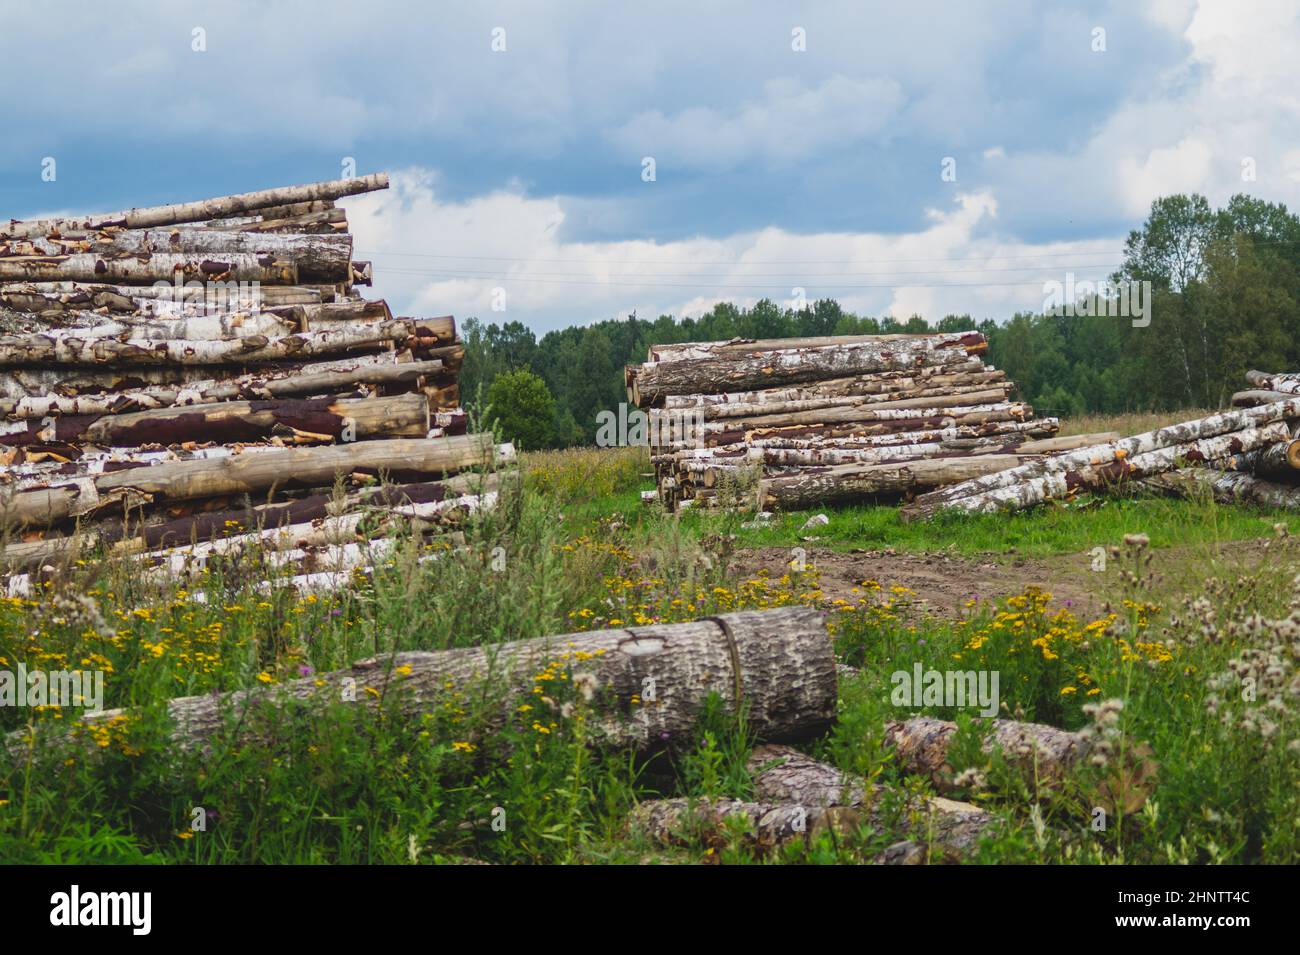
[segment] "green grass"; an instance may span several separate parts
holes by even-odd
[[[805,515],[783,515],[771,529],[742,531],[743,516],[713,514],[665,515],[638,502],[645,462],[634,451],[526,456],[524,489],[463,526],[464,546],[420,564],[428,545],[410,539],[390,564],[333,597],[312,600],[249,588],[267,572],[256,560],[214,570],[187,586],[148,584],[129,563],[109,559],[60,568],[40,598],[0,600],[0,666],[106,668],[106,707],[128,706],[130,718],[92,732],[68,733],[76,713],[1,708],[0,731],[37,734],[41,745],[0,747],[0,858],[10,861],[213,863],[257,862],[424,863],[470,858],[496,862],[776,861],[821,863],[869,861],[880,847],[906,835],[901,827],[794,845],[774,855],[758,852],[735,832],[717,852],[700,843],[665,848],[627,831],[628,812],[645,798],[747,796],[747,732],[719,711],[701,723],[695,742],[651,763],[587,746],[588,704],[562,690],[488,734],[481,730],[492,695],[452,694],[415,720],[386,707],[291,707],[263,716],[256,746],[220,735],[212,752],[181,751],[166,742],[164,704],[172,696],[254,688],[346,666],[362,656],[402,649],[441,649],[640,622],[694,619],[727,610],[818,601],[816,575],[740,580],[726,570],[732,546],[793,545]],[[1004,827],[971,862],[1295,862],[1300,856],[1300,754],[1287,745],[1297,734],[1296,700],[1265,679],[1254,702],[1209,682],[1258,653],[1273,654],[1284,682],[1295,678],[1296,650],[1289,621],[1298,544],[1280,536],[1255,567],[1225,567],[1211,583],[1194,576],[1155,582],[1145,548],[1134,544],[1116,558],[1129,602],[1098,630],[1030,594],[979,607],[968,620],[910,619],[906,596],[867,594],[850,609],[827,606],[839,657],[858,671],[841,681],[838,723],[811,751],[882,787],[886,803],[930,784],[903,774],[881,745],[884,720],[914,712],[890,698],[890,674],[915,664],[1000,672],[1005,712],[1072,729],[1089,724],[1088,701],[1121,699],[1120,755],[1102,768],[1084,764],[1051,784],[980,751],[981,728],[962,712],[933,706],[924,712],[962,722],[956,769],[972,769],[977,779],[957,793],[997,814]],[[1140,530],[1160,549],[1191,545],[1208,553],[1229,540],[1268,535],[1282,515],[1199,502],[1115,499],[1096,506],[902,525],[891,506],[827,509],[832,523],[813,532],[827,546],[1040,554],[1078,552]],[[1092,830],[1093,811],[1146,746],[1159,770],[1137,807],[1110,806],[1108,828]],[[190,827],[198,807],[208,822],[203,832]]]

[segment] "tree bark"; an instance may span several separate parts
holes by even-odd
[[[112,318],[93,312],[58,312],[48,319],[40,315],[0,310],[0,332],[7,336],[75,334],[77,338],[111,338],[162,341],[173,339],[210,341],[256,335],[274,337],[297,333],[299,329],[295,323],[269,312],[233,312],[172,318],[130,317],[120,315]]]
[[[1008,384],[993,385],[973,385],[926,389],[914,389],[865,395],[777,400],[695,406],[705,420],[751,419],[774,415],[785,415],[846,408],[873,409],[949,407],[959,405],[1004,402],[1012,386]],[[686,408],[651,409],[651,418],[679,416]]]
[[[174,741],[183,748],[206,747],[227,725],[228,716],[238,719],[240,739],[257,739],[257,710],[291,701],[338,703],[353,688],[358,706],[375,709],[384,701],[401,716],[415,719],[449,697],[448,688],[481,695],[500,703],[488,716],[486,733],[493,731],[507,720],[521,696],[539,706],[532,691],[535,675],[550,664],[590,674],[596,686],[589,735],[592,744],[647,752],[692,740],[710,697],[721,696],[733,713],[739,702],[745,707],[747,727],[763,740],[799,740],[821,733],[834,718],[837,700],[837,676],[831,643],[821,614],[811,609],[790,607],[758,612],[740,612],[698,622],[568,634],[486,646],[430,652],[406,652],[363,660],[349,668],[268,688],[174,699],[168,705]],[[648,680],[654,680],[656,700],[643,699]],[[121,711],[107,711],[86,721],[110,720]],[[11,746],[24,736],[10,735]]]
[[[1300,395],[1300,374],[1292,373],[1284,373],[1272,374],[1254,370],[1247,372],[1245,377],[1249,383],[1259,388],[1290,395]]]
[[[395,396],[353,399],[323,398],[284,398],[268,400],[233,401],[97,416],[75,415],[0,424],[0,444],[15,446],[52,443],[91,444],[103,447],[134,447],[153,444],[166,446],[192,442],[254,442],[277,438],[293,444],[310,444],[369,439],[426,437],[431,423],[427,401],[420,394],[404,394]]]
[[[935,338],[934,333],[926,334],[901,334],[826,336],[767,339],[754,339],[736,338],[726,341],[680,343],[651,345],[648,350],[647,361],[651,363],[667,361],[700,360],[723,357],[739,357],[777,350],[841,347],[846,345],[875,344],[898,342],[917,342]]]
[[[1085,490],[1106,490],[1124,481],[1147,477],[1171,470],[1182,462],[1197,463],[1214,461],[1290,438],[1289,428],[1282,420],[1270,424],[1165,447],[1131,456],[1096,454],[1090,463],[1075,467],[1057,467],[1042,473],[1042,464],[1064,461],[1077,451],[1035,461],[1025,467],[1039,469],[1039,474],[996,489],[941,502],[922,511],[903,509],[904,520],[914,516],[929,516],[943,508],[975,513],[1025,509],[1047,500],[1065,498]],[[973,486],[979,478],[953,487]],[[1010,471],[1001,471],[992,476],[1000,479]],[[1105,447],[1113,449],[1123,441]]]
[[[334,326],[324,331],[307,332],[270,338],[264,335],[253,335],[242,338],[207,340],[104,339],[59,332],[28,336],[0,336],[0,365],[18,366],[52,364],[93,365],[104,363],[206,365],[233,363],[253,364],[388,346],[411,339],[418,341],[418,327],[409,321]]]
[[[806,382],[798,385],[757,390],[703,394],[668,395],[664,398],[663,408],[675,408],[755,403],[759,402],[873,395],[883,393],[924,389],[996,384],[1005,380],[1005,373],[988,367],[977,357],[956,363],[898,372],[884,372]]]
[[[694,417],[677,410],[669,411],[651,410],[650,428],[668,432],[670,436],[688,429],[699,429],[706,433],[784,427],[798,425],[815,425],[862,421],[884,421],[916,418],[921,411],[923,416],[956,417],[982,412],[1013,412],[1028,406],[1004,401],[1005,393],[999,390],[977,392],[965,395],[903,400],[890,402],[841,405],[804,410],[758,409],[758,413],[746,416],[731,416],[705,420],[701,427]],[[751,409],[756,406],[734,406]]]
[[[129,314],[158,314],[167,311],[163,306],[170,304],[177,314],[202,314],[214,311],[231,311],[258,307],[269,309],[285,306],[320,304],[322,296],[318,287],[300,286],[282,286],[217,288],[203,283],[192,285],[168,283],[140,286],[55,281],[0,284],[0,306],[28,312],[97,310]],[[187,312],[175,306],[188,306],[191,310]]]
[[[133,284],[172,282],[179,277],[182,281],[253,282],[268,285],[296,285],[299,280],[294,261],[247,253],[229,254],[217,257],[166,253],[125,258],[107,258],[86,254],[0,258],[0,282],[25,282],[43,280],[55,280]]]
[[[1128,458],[1157,450],[1226,434],[1300,416],[1300,398],[1252,408],[1220,413],[1204,418],[1172,425],[1134,436],[1054,456],[1020,467],[953,486],[922,496],[902,510],[904,520],[931,515],[954,500],[985,495],[1053,475],[1059,477],[1072,470],[1108,464],[1120,458]],[[1060,494],[1067,493],[1064,478],[1056,483]],[[1238,453],[1248,448],[1238,446],[1225,453]]]
[[[28,526],[53,525],[114,506],[121,502],[180,501],[236,494],[269,494],[277,489],[330,487],[337,478],[359,474],[378,477],[382,472],[397,481],[433,478],[510,459],[514,452],[507,444],[497,453],[488,434],[431,439],[393,439],[309,448],[279,449],[222,459],[167,463],[92,476],[67,485],[19,491],[0,501],[0,526]]]
[[[702,844],[720,846],[725,844],[724,820],[739,816],[748,822],[748,843],[752,849],[767,850],[798,841],[809,841],[829,830],[843,836],[865,827],[881,832],[889,821],[879,805],[881,790],[867,792],[862,782],[786,746],[766,745],[755,749],[748,764],[756,789],[755,801],[722,800],[711,803],[680,798],[642,802],[629,817],[629,827],[663,845]],[[980,839],[993,831],[997,819],[974,805],[941,798],[910,797],[899,814],[900,832],[928,839],[936,861],[959,861],[976,847]]]
[[[815,349],[787,349],[767,351],[741,356],[688,361],[674,361],[644,364],[637,371],[631,383],[634,403],[642,407],[661,403],[666,396],[673,395],[748,390],[875,372],[898,371],[960,362],[987,348],[982,334],[971,333],[966,335],[925,337],[917,340],[876,343],[863,343]]]
[[[1273,482],[1245,472],[1216,470],[1208,468],[1183,468],[1178,470],[1152,476],[1138,481],[1137,486],[1153,492],[1191,498],[1208,497],[1222,504],[1251,504],[1268,508],[1300,510],[1300,487]]]
[[[40,220],[0,222],[0,238],[27,238],[77,230],[98,230],[111,227],[142,229],[237,216],[271,207],[294,203],[336,199],[388,188],[388,175],[381,173],[364,177],[277,188],[180,204],[143,208],[114,213]]]
[[[1300,440],[1288,440],[1232,456],[1220,464],[1221,468],[1227,470],[1245,471],[1263,479],[1291,484],[1300,483]]]
[[[125,259],[150,259],[158,255],[170,262],[173,258],[225,260],[230,257],[248,257],[293,263],[302,282],[335,282],[348,280],[353,244],[351,235],[265,235],[249,232],[180,228],[156,230],[137,230],[91,233],[73,238],[45,238],[0,242],[0,267],[9,259],[80,257],[87,256],[110,263]]]
[[[985,752],[999,748],[1011,765],[1035,772],[1040,779],[1056,779],[1086,754],[1088,749],[1086,740],[1077,734],[1046,725],[995,718]],[[928,717],[917,717],[904,721],[890,721],[886,723],[885,743],[893,750],[897,765],[905,774],[925,776],[939,792],[954,792],[953,769],[948,760],[948,753],[957,729],[957,723]]]
[[[105,392],[67,396],[39,396],[0,400],[0,415],[12,418],[40,418],[52,415],[88,415],[115,414],[179,406],[186,407],[238,400],[265,400],[298,396],[339,395],[360,385],[418,385],[421,380],[437,376],[443,370],[441,361],[429,361],[383,364],[359,363],[352,369],[314,372],[312,364],[284,371],[269,367],[262,373],[227,379],[209,379],[190,383],[182,387],[166,385],[150,386],[119,392]]]

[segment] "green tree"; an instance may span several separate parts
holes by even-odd
[[[555,401],[543,380],[526,369],[518,368],[497,376],[488,391],[489,420],[494,428],[498,428],[505,439],[515,442],[521,450],[536,450],[549,447],[554,443],[556,415]]]

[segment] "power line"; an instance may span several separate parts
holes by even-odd
[[[1019,266],[966,269],[934,269],[912,270],[810,272],[766,272],[754,275],[753,278],[780,278],[785,277],[799,279],[856,276],[934,275],[975,274],[990,272],[1011,272],[1040,271],[1046,268],[1059,268],[1059,266],[1026,265]],[[633,272],[626,274],[633,277],[682,278],[745,278],[744,274],[717,276],[705,273],[673,272]],[[436,271],[453,271],[470,275],[505,276],[503,272],[496,270],[481,270],[450,266]],[[530,270],[527,275],[547,277],[591,277],[592,272],[555,272]],[[1077,269],[1118,269],[1123,263],[1078,265]],[[365,257],[375,253],[357,253]],[[697,263],[680,263],[684,266]]]
[[[1108,249],[993,255],[945,257],[941,256],[914,258],[890,259],[790,260],[726,261],[692,260],[691,265],[733,267],[775,265],[813,265],[836,266],[850,265],[860,261],[870,264],[883,264],[929,262],[995,261],[1019,259],[1123,255],[1123,250]],[[523,263],[545,263],[579,265],[666,265],[661,259],[607,259],[581,258],[482,256],[390,250],[358,250],[359,256],[394,256],[457,260]]]

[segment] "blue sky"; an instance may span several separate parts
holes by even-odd
[[[1044,280],[1101,276],[1117,262],[1124,237],[1159,194],[1196,189],[1219,201],[1240,190],[1295,206],[1300,200],[1299,22],[1295,3],[761,3],[315,3],[21,4],[0,4],[0,47],[10,80],[1,92],[0,215],[18,217],[169,202],[337,176],[347,156],[363,171],[393,172],[393,191],[348,203],[360,255],[376,261],[376,289],[401,312],[522,320],[538,331],[627,313],[698,312],[716,301],[835,296],[862,313],[939,316],[953,310],[998,318],[1041,304]],[[55,182],[40,177],[47,156],[58,163]],[[643,180],[644,158],[655,159],[655,181]]]

